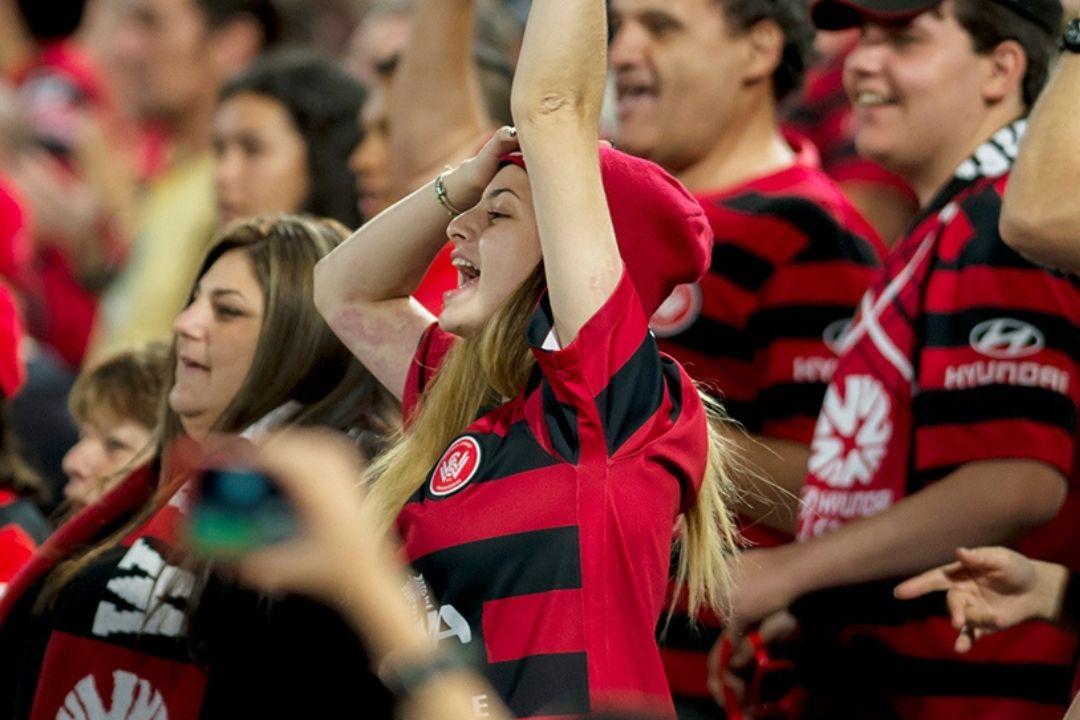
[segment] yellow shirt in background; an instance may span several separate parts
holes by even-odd
[[[213,156],[209,151],[170,167],[151,182],[141,203],[139,229],[133,242],[128,263],[104,296],[90,355],[95,359],[154,340],[171,342],[173,322],[185,303],[200,261],[214,231],[216,223],[216,206],[213,187]]]

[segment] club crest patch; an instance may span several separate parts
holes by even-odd
[[[480,466],[481,450],[479,443],[472,436],[465,436],[456,440],[445,452],[437,464],[430,481],[430,491],[433,496],[442,497],[457,492],[472,480]]]

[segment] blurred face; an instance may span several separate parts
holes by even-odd
[[[241,387],[251,367],[259,339],[264,310],[263,292],[248,256],[244,251],[237,249],[223,254],[200,279],[192,302],[177,318],[174,324],[177,347],[177,362],[174,384],[168,396],[171,409],[179,415],[189,435],[200,437],[210,429]]]
[[[617,85],[618,146],[631,153],[651,159],[675,173],[693,164],[717,145],[729,125],[743,81],[740,67],[745,56],[743,45],[748,41],[745,35],[733,32],[717,0],[613,0],[609,61]]]
[[[377,88],[369,95],[361,112],[360,122],[364,137],[348,159],[348,164],[356,179],[359,196],[358,208],[363,218],[370,219],[394,202],[390,181],[389,124],[387,102],[388,89]]]
[[[499,308],[529,276],[541,260],[541,250],[527,174],[519,167],[509,166],[502,169],[490,183],[481,202],[452,221],[447,231],[454,248],[451,259],[458,270],[459,287],[446,294],[444,310],[439,319],[440,326],[448,332],[462,336],[475,335]]]
[[[77,510],[93,503],[111,489],[121,478],[118,473],[141,457],[149,454],[152,429],[130,419],[119,419],[101,415],[79,423],[80,440],[64,455],[62,466],[68,480],[64,490],[65,497]]]
[[[267,214],[302,212],[309,193],[309,171],[306,145],[283,105],[272,98],[251,93],[241,93],[230,98],[221,105],[216,114],[214,125],[215,186],[220,220],[224,223],[235,219]]]
[[[162,119],[171,119],[184,114],[192,105],[217,89],[216,81],[207,81],[213,77],[206,46],[207,33],[204,18],[195,0],[130,0],[127,13],[117,31],[116,42],[118,59],[128,71],[133,101],[142,115]]]
[[[950,0],[937,9],[926,12],[904,25],[868,25],[863,28],[858,42],[845,63],[844,84],[854,107],[857,149],[862,154],[905,176],[919,175],[944,157],[951,158],[959,151],[966,153],[986,114],[980,80],[988,71],[990,60],[974,52],[971,38],[954,17]]]
[[[408,40],[410,24],[408,14],[382,14],[364,20],[353,35],[344,61],[346,68],[369,88],[375,88],[387,82],[398,62]]]

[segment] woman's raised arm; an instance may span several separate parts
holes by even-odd
[[[604,0],[533,0],[512,92],[512,111],[529,174],[556,331],[561,345],[570,344],[586,321],[605,303],[618,283],[622,265],[602,184],[599,160],[599,125],[606,71],[607,20]]]

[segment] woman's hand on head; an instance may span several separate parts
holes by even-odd
[[[479,203],[485,189],[498,172],[500,159],[507,154],[519,150],[518,136],[515,129],[506,125],[497,130],[476,155],[445,175],[445,181],[448,198],[458,210],[464,211]]]
[[[296,538],[246,554],[236,563],[241,582],[267,592],[292,592],[305,594],[330,603],[338,602],[347,596],[353,602],[356,588],[394,565],[390,551],[376,530],[377,523],[365,500],[360,484],[363,462],[356,448],[342,436],[323,431],[295,431],[274,436],[258,452],[255,464],[276,482],[297,514],[300,528]]]

